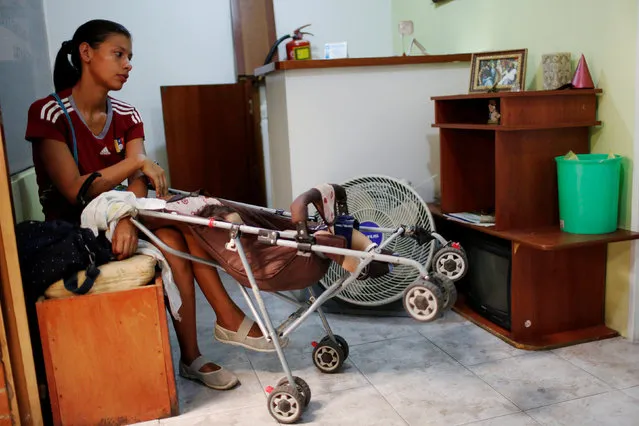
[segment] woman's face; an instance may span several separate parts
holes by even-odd
[[[108,90],[120,90],[126,82],[132,67],[131,63],[132,53],[132,46],[131,39],[122,34],[112,34],[105,39],[96,49],[91,48],[88,44],[82,45],[80,51],[83,59],[86,71],[91,74],[93,78],[97,83],[102,85]]]

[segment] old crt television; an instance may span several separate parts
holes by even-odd
[[[477,232],[473,232],[464,236],[463,246],[467,254],[469,262],[469,271],[458,287],[465,294],[468,306],[484,317],[507,330],[511,330],[510,288],[511,266],[511,246],[510,242]]]

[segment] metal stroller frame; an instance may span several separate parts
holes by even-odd
[[[419,271],[418,279],[404,290],[404,306],[412,317],[420,321],[432,321],[453,304],[454,283],[445,277],[428,273],[427,267],[414,260],[390,255],[379,254],[379,251],[398,238],[404,236],[416,238],[419,230],[405,226],[394,228],[374,228],[360,227],[360,231],[369,231],[390,235],[376,248],[369,252],[296,242],[297,231],[291,230],[279,231],[191,216],[140,209],[139,216],[180,222],[229,230],[229,240],[226,244],[227,249],[238,253],[246,273],[258,310],[249,295],[247,288],[237,283],[257,324],[267,340],[273,343],[285,375],[274,388],[267,387],[269,413],[280,423],[294,423],[300,418],[311,397],[311,389],[302,379],[293,375],[284,354],[280,340],[275,336],[286,337],[299,327],[313,312],[317,312],[327,335],[318,343],[314,342],[313,361],[316,367],[324,373],[336,373],[348,356],[348,344],[342,337],[333,333],[322,310],[321,305],[355,280],[370,262],[379,261],[396,265],[407,265]],[[361,260],[358,268],[352,273],[347,272],[316,298],[310,284],[307,288],[310,296],[306,304],[281,292],[271,292],[276,296],[297,306],[297,310],[276,329],[269,315],[246,255],[245,249],[240,239],[242,234],[256,235],[257,242],[298,249],[297,255],[309,256],[313,253],[331,254],[357,257]],[[173,249],[164,243],[139,221],[132,218],[132,223],[160,248],[173,255],[223,270],[222,266],[215,262]],[[289,212],[244,204],[242,205],[289,217]],[[446,244],[446,240],[433,232],[430,238]],[[188,192],[170,190],[175,193],[189,196]]]

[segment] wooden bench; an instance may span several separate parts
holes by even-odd
[[[87,295],[62,299],[45,299],[37,303],[37,312],[54,422],[57,426],[98,424],[121,425],[178,415],[178,405],[162,283],[158,276],[153,284],[124,291]]]

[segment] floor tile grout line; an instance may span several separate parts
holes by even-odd
[[[362,372],[361,370],[351,358],[351,363],[359,372],[369,384],[375,391],[391,408],[399,417],[400,419],[406,423],[406,425],[410,426],[410,423],[403,417],[380,391],[370,380],[367,375]]]
[[[534,353],[525,353],[517,355],[513,355],[498,359],[490,360],[485,361],[473,364],[463,364],[464,366],[469,367],[475,367],[506,360],[514,358],[516,358],[533,356],[536,354]]]
[[[609,394],[619,391],[615,389],[610,390],[593,394],[579,397],[562,401],[555,402],[550,404],[530,408],[522,411],[527,414],[531,411],[543,409],[551,407],[558,405],[567,403],[584,399]]]
[[[467,327],[474,326],[474,324],[470,322],[464,322],[460,323],[450,323],[448,327],[448,328],[455,329],[461,327]],[[427,337],[421,330],[417,330],[417,332],[425,337]],[[433,324],[437,324],[436,320],[431,323]],[[448,330],[441,330],[444,331],[450,331]],[[422,328],[424,327],[419,327]]]
[[[550,406],[561,403],[588,397],[607,393],[612,391],[621,390],[614,387],[600,378],[587,371],[555,353],[552,351],[541,352],[537,351],[533,353],[510,357],[499,360],[489,361],[483,363],[475,364],[471,366],[466,366],[431,340],[427,338],[432,344],[441,350],[466,369],[494,390],[512,403],[523,412],[527,412],[525,410],[496,389],[489,383],[472,371],[469,367],[474,367],[490,363],[494,363],[508,359],[524,356],[535,356],[539,354],[544,354],[549,353],[558,358],[565,361],[581,370],[591,377],[603,383],[611,389],[604,392],[599,392],[594,394],[558,402],[528,409],[529,410]]]
[[[365,345],[379,343],[388,341],[392,341],[396,340],[405,339],[409,337],[413,337],[415,335],[401,335],[403,336],[392,337],[379,339],[379,340],[370,341],[354,344],[349,344],[349,348],[356,348]],[[425,339],[425,337],[418,332],[416,334],[420,337]]]
[[[196,412],[192,412],[182,413],[177,416],[165,418],[166,419],[157,419],[158,424],[163,424],[163,420],[165,420],[169,423],[175,422],[179,420],[180,422],[199,417],[205,417],[218,414],[227,413],[231,413],[236,411],[256,408],[260,408],[260,405],[256,404],[252,404],[254,405],[239,406],[231,408],[216,409],[210,410],[204,409],[200,411]],[[268,413],[268,409],[263,407],[261,408]]]
[[[359,385],[355,385],[340,389],[336,390],[338,391],[318,392],[313,392],[312,395],[324,395],[329,394],[333,392],[339,392],[348,390],[357,389],[365,386],[366,385],[357,386]],[[256,376],[258,381],[263,388],[265,388],[264,382],[260,379],[254,366],[251,361],[252,369]],[[293,355],[295,356],[306,357],[310,353],[298,353]],[[366,379],[365,377],[358,368],[355,369]],[[296,377],[295,372],[291,367],[291,373]],[[289,363],[289,369],[291,364],[287,358],[287,363]],[[354,366],[354,364],[351,359],[350,363]],[[284,375],[284,371],[282,371],[282,378]],[[299,377],[303,379],[303,377]]]
[[[497,416],[485,419],[479,420],[479,422],[482,422],[489,421],[519,414],[523,414],[525,415],[532,420],[536,424],[540,424],[538,421],[533,418],[529,414],[522,410],[516,413],[510,413]],[[472,425],[478,422],[477,420],[473,420],[465,423],[459,424],[456,426],[463,426]]]
[[[440,350],[447,355],[455,362],[468,371],[474,376],[480,380],[508,401],[512,403],[520,412],[523,412],[524,410],[516,404],[516,403],[493,387],[492,385],[482,378],[469,368],[460,362],[455,358],[438,345],[427,338],[428,341]]]
[[[635,384],[637,385],[632,385],[628,387],[618,388],[616,388],[616,390],[625,391],[630,389],[637,388],[639,389],[639,384]]]
[[[548,351],[548,353],[550,353],[560,359],[567,362],[578,369],[584,372],[590,376],[600,381],[611,388],[613,390],[623,390],[621,389],[616,387],[612,384],[592,373],[586,370],[580,366],[574,363],[569,359],[567,359],[563,357],[557,353],[553,351]]]
[[[527,353],[525,352],[520,354],[514,354],[507,357],[496,360],[483,361],[479,363],[473,364],[462,364],[468,366],[476,366],[488,363],[516,357],[527,356],[532,355],[532,353]],[[474,324],[470,322],[457,325],[454,328],[470,326],[474,326]],[[420,331],[419,332],[420,334],[432,343],[435,344],[429,337],[425,335]],[[446,353],[455,359],[452,355],[447,352]],[[503,343],[508,345],[507,341]],[[513,347],[514,349],[518,350],[518,348]],[[499,339],[500,340],[503,342],[503,340]],[[488,333],[489,335],[492,333]]]
[[[612,388],[603,392],[598,392],[593,394],[557,402],[527,409],[522,408],[512,401],[505,395],[504,395],[483,379],[467,367],[463,366],[467,369],[477,377],[501,395],[510,401],[518,408],[523,412],[527,412],[527,411],[546,407],[567,402],[581,399],[589,397],[603,394],[611,392],[618,390],[613,388]],[[587,372],[585,372],[589,375],[601,381],[600,379]],[[543,354],[543,352],[537,352],[534,354],[528,354],[530,355]],[[603,382],[608,386],[608,383]],[[497,362],[501,360],[496,361],[491,362]]]

